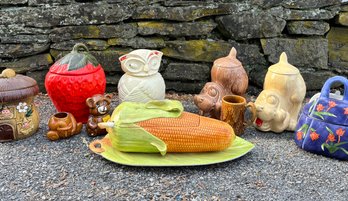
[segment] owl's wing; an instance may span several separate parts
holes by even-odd
[[[142,95],[143,97],[147,97],[150,100],[159,100],[164,99],[165,91],[165,87],[164,80],[155,80],[157,81],[151,80],[143,80],[139,86],[139,92],[143,94]]]
[[[161,80],[156,82],[147,80],[142,80],[134,86],[130,87],[130,86],[123,85],[119,85],[118,88],[119,94],[119,98],[123,101],[146,102],[152,100],[159,100],[164,99],[165,92],[165,88],[164,81],[161,82]]]

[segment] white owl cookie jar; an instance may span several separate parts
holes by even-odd
[[[147,102],[151,100],[163,100],[165,97],[165,84],[164,80],[162,76],[158,71],[160,66],[163,53],[159,51],[155,50],[142,49],[138,49],[120,57],[121,67],[125,73],[120,79],[118,84],[118,88],[119,98],[121,102],[125,101],[138,102]]]
[[[256,128],[262,131],[272,131],[277,133],[281,133],[285,130],[293,131],[295,129],[299,114],[306,91],[306,85],[298,69],[287,62],[287,56],[284,51],[280,57],[279,62],[269,67],[264,82],[264,89],[257,98],[255,102],[257,113],[257,117],[254,123]]]

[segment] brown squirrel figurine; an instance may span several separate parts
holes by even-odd
[[[71,113],[64,112],[60,112],[51,116],[48,123],[49,129],[47,133],[47,137],[52,141],[64,138],[68,138],[81,132],[81,131],[83,124],[81,123],[77,123],[74,117]]]
[[[89,108],[90,115],[87,122],[86,127],[87,134],[90,136],[95,136],[104,135],[108,132],[104,129],[98,127],[98,123],[104,122],[108,120],[110,117],[109,113],[110,109],[110,106],[112,95],[108,94],[104,95],[98,94],[86,99],[86,103]]]

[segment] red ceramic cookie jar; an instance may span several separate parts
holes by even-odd
[[[83,44],[79,43],[74,46],[72,51],[68,54],[54,63],[47,74],[45,80],[45,86],[48,94],[56,108],[60,112],[69,112],[73,114],[77,122],[81,122],[86,123],[89,115],[89,109],[86,104],[86,99],[96,94],[104,94],[106,86],[105,74],[103,68],[93,56],[89,53],[88,48]]]

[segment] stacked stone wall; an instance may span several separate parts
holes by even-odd
[[[242,62],[248,73],[251,85],[249,89],[261,89],[268,66],[278,61],[279,54],[284,51],[288,54],[289,62],[299,68],[306,82],[308,90],[319,90],[326,79],[333,75],[348,75],[348,5],[344,5],[340,0],[221,0],[216,1],[140,0],[0,0],[0,69],[12,68],[19,73],[25,74],[37,80],[43,93],[44,91],[44,78],[50,66],[61,56],[69,52],[75,43],[81,42],[86,43],[92,53],[102,65],[107,75],[107,91],[112,92],[116,90],[118,81],[122,74],[118,57],[135,49],[144,48],[161,50],[164,54],[160,70],[166,82],[167,89],[187,93],[198,93],[206,81],[210,81],[210,69],[215,58],[227,55],[232,46],[238,50],[238,57]]]

